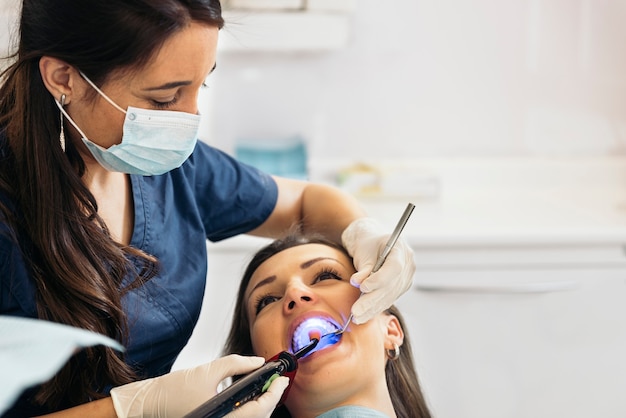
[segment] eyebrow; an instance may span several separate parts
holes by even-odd
[[[257,288],[269,284],[273,282],[277,279],[277,276],[275,274],[264,279],[259,282],[253,287],[249,293],[250,296]]]
[[[320,261],[327,260],[331,260],[337,262],[341,264],[339,261],[333,258],[329,257],[319,257],[307,261],[301,264],[300,267],[302,269],[306,269],[310,267],[314,264]]]
[[[313,259],[312,259],[305,262],[300,265],[300,269],[306,269],[310,267],[316,263],[325,260],[330,260],[335,262],[345,267],[340,261],[334,258],[330,257],[318,257]],[[277,279],[277,275],[272,275],[258,282],[250,291],[248,295],[250,295],[257,289],[262,286],[267,285],[273,282]]]
[[[192,84],[192,81],[188,80],[183,80],[185,81],[178,81],[166,83],[158,86],[150,87],[143,89],[144,91],[167,90],[182,86],[186,86]],[[216,62],[210,71],[209,75],[216,69],[217,65]]]
[[[191,81],[177,81],[175,82],[171,82],[158,86],[145,88],[144,91],[166,90],[171,89],[182,86],[186,86],[191,84]]]

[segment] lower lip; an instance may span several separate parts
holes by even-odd
[[[328,353],[334,350],[341,344],[341,340],[336,343],[326,346],[321,349],[317,350],[315,350],[310,354],[300,359],[299,358],[299,362],[306,362],[315,358],[319,356],[320,355]]]

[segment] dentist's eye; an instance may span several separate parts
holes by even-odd
[[[152,103],[155,108],[160,109],[165,109],[169,108],[175,104],[177,102],[178,98],[176,95],[171,101],[162,102],[160,101],[152,100]]]
[[[254,305],[256,313],[257,314],[263,309],[270,304],[280,299],[279,297],[274,296],[267,294],[265,295],[260,295],[260,296],[256,298]]]
[[[343,280],[339,272],[331,268],[325,268],[321,270],[321,271],[317,273],[315,277],[314,282],[315,283],[331,279],[338,280],[340,281]]]

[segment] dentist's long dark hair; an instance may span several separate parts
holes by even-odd
[[[127,326],[121,300],[123,294],[154,276],[158,266],[157,259],[139,250],[114,242],[99,214],[97,202],[81,179],[85,171],[84,163],[72,142],[68,140],[65,154],[59,145],[60,117],[52,96],[45,87],[38,67],[41,56],[55,57],[82,71],[99,86],[114,72],[140,70],[167,39],[195,21],[219,28],[223,26],[219,0],[23,0],[18,49],[11,59],[12,64],[1,74],[0,101],[0,220],[10,226],[0,239],[15,240],[18,255],[26,260],[33,278],[37,296],[37,317],[94,331],[125,342]],[[121,355],[109,348],[96,347],[84,350],[36,393],[35,402],[51,410],[74,405],[102,397],[106,388],[135,380],[133,369],[125,363]],[[12,278],[1,277],[8,289]]]
[[[295,232],[281,239],[276,240],[262,248],[255,254],[247,266],[242,278],[238,292],[231,328],[223,351],[223,355],[232,354],[255,355],[250,335],[249,320],[244,299],[245,293],[252,276],[259,266],[274,255],[293,247],[312,243],[321,244],[334,248],[342,252],[351,259],[346,250],[341,246],[320,236],[304,235]],[[411,346],[405,321],[396,306],[392,306],[383,313],[395,316],[398,320],[404,332],[404,341],[400,351],[400,357],[394,360],[388,360],[385,369],[386,379],[395,413],[400,418],[431,418],[427,404],[421,390],[413,359]],[[274,411],[272,418],[292,417],[284,405]]]

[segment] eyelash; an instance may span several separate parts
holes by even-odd
[[[266,294],[262,294],[255,298],[254,306],[255,308],[255,313],[258,315],[261,311],[264,308],[271,303],[272,303],[279,299],[279,298],[268,293]],[[269,299],[275,299],[273,300],[268,302]]]
[[[315,283],[319,282],[320,277],[325,275],[329,276],[328,275],[332,276],[331,278],[338,280],[343,280],[341,276],[337,270],[330,267],[324,267],[317,273],[315,279],[314,283]]]
[[[172,106],[177,102],[178,98],[176,95],[173,100],[166,102],[161,102],[153,100],[152,102],[155,108],[160,109],[166,109]]]
[[[338,271],[332,268],[328,267],[324,267],[318,272],[317,272],[313,281],[313,284],[319,283],[319,282],[324,280],[331,279],[342,281],[343,280],[341,276]],[[257,315],[263,308],[281,298],[270,293],[264,293],[255,298],[254,303],[255,311]],[[270,301],[270,299],[274,299]]]
[[[177,102],[178,98],[176,95],[173,100],[166,102],[161,102],[153,100],[152,101],[153,106],[158,109],[165,109],[169,108],[175,104]],[[201,86],[201,88],[205,89],[209,88],[208,84],[204,81]]]

